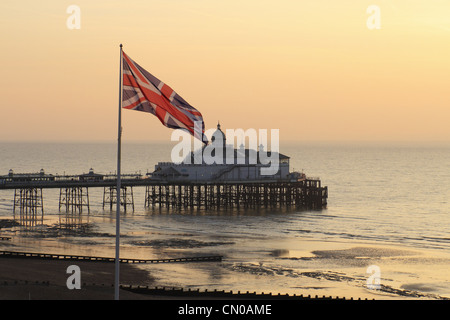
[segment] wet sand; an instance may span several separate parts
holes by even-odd
[[[120,283],[127,285],[157,287],[198,288],[202,291],[222,290],[266,292],[311,295],[338,297],[385,300],[396,299],[446,299],[447,295],[438,294],[439,281],[430,281],[436,273],[443,273],[448,265],[448,259],[438,259],[434,256],[424,256],[413,251],[366,246],[347,249],[327,250],[319,250],[307,252],[277,251],[271,253],[277,256],[276,263],[262,262],[234,262],[226,259],[220,263],[180,263],[141,265],[120,264]],[[44,260],[29,258],[2,258],[0,260],[0,300],[110,300],[114,298],[114,263],[108,262]],[[367,266],[375,263],[381,267],[381,287],[377,290],[369,290],[366,285],[367,276]],[[66,269],[71,265],[77,265],[81,271],[81,290],[69,290],[65,284],[70,275]],[[120,290],[121,300],[164,299],[176,299],[176,297],[148,296]]]
[[[314,241],[302,241],[303,250],[298,250],[298,243],[291,247],[286,243],[283,249],[267,250],[266,254],[260,254],[256,257],[248,257],[244,260],[238,257],[229,256],[224,252],[225,257],[222,263],[205,265],[195,264],[177,264],[144,266],[157,278],[159,286],[225,290],[274,293],[333,297],[343,297],[357,299],[396,300],[437,300],[449,298],[448,266],[450,262],[449,254],[428,250],[420,250],[383,244],[353,243],[326,243]],[[368,289],[367,280],[372,276],[376,276],[370,266],[378,267],[380,280],[378,289]]]
[[[127,285],[208,290],[266,292],[294,295],[311,295],[382,300],[389,299],[448,299],[450,295],[450,279],[448,273],[450,255],[447,251],[411,248],[399,245],[351,241],[320,241],[304,238],[271,240],[264,238],[240,239],[238,244],[235,239],[175,233],[166,235],[152,234],[142,238],[122,236],[121,258],[153,259],[208,255],[221,255],[225,258],[219,263],[179,263],[140,265],[121,264],[121,283]],[[0,299],[114,299],[114,263],[98,262],[61,261],[9,258],[0,258]],[[30,233],[7,232],[10,225],[5,225],[2,234],[12,238],[7,241],[0,241],[0,250],[11,251],[109,257],[114,256],[114,239],[111,234],[101,233],[88,229],[61,235],[57,229],[47,228]],[[66,287],[67,267],[74,264],[81,268],[82,290],[70,290]],[[381,281],[379,290],[367,289],[368,269],[371,265],[379,266],[381,274]],[[159,299],[165,297],[145,296],[121,290],[121,299]]]
[[[3,300],[56,300],[109,300],[114,299],[114,263],[100,262],[66,261],[13,258],[0,258],[0,299]],[[139,269],[132,265],[121,264],[120,268],[121,282],[132,285],[154,285],[154,281],[149,273]],[[66,283],[67,279],[73,273],[67,273],[67,268],[74,264],[80,267],[81,273],[81,289],[68,289]],[[121,299],[130,300],[150,299],[150,296],[135,294],[121,289],[119,294]],[[151,297],[154,299],[158,297]]]

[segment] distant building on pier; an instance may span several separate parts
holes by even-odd
[[[11,169],[10,169],[7,175],[0,176],[0,183],[13,182],[39,181],[53,181],[55,180],[55,176],[51,174],[45,174],[44,168],[39,171],[41,172],[33,173],[16,173]]]
[[[79,180],[82,181],[100,181],[104,179],[104,175],[102,174],[94,173],[94,171],[91,167],[88,174],[84,173],[80,175],[79,176]]]
[[[249,181],[261,182],[266,181],[296,181],[304,176],[297,172],[290,172],[290,158],[286,155],[269,151],[265,152],[262,145],[259,146],[259,150],[247,149],[242,145],[237,149],[232,145],[226,145],[226,136],[223,132],[218,123],[217,130],[213,133],[211,146],[214,147],[211,156],[215,157],[215,150],[222,150],[222,155],[218,154],[222,161],[217,161],[212,164],[208,164],[204,155],[207,146],[190,153],[183,162],[179,163],[167,162],[160,162],[155,165],[155,170],[151,175],[152,179],[157,179],[171,181],[209,181],[213,182]],[[266,176],[262,170],[263,168],[267,168],[272,165],[278,166],[278,170],[272,174]],[[266,159],[270,159],[271,163],[267,163]]]

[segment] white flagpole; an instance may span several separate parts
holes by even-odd
[[[115,260],[115,300],[119,300],[119,264],[120,264],[119,259],[120,233],[120,212],[121,178],[121,135],[122,131],[121,122],[122,96],[122,65],[123,61],[122,56],[122,44],[120,44],[120,52],[119,91],[119,99],[118,122],[118,138],[117,161],[117,178],[116,201],[116,227]]]

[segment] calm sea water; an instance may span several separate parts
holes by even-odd
[[[223,254],[233,263],[221,271],[204,270],[198,267],[195,272],[208,274],[197,278],[205,283],[199,285],[235,288],[239,277],[232,277],[233,272],[243,271],[236,266],[261,267],[261,263],[276,265],[288,276],[286,262],[291,270],[300,270],[307,259],[303,255],[307,250],[306,241],[329,244],[321,249],[333,248],[338,244],[361,242],[398,245],[415,250],[429,249],[444,253],[450,253],[450,145],[440,144],[380,144],[287,143],[281,145],[281,152],[291,157],[291,170],[304,171],[308,176],[320,178],[329,191],[328,208],[320,211],[273,211],[268,210],[231,212],[169,212],[144,209],[144,188],[134,189],[135,211],[124,214],[121,226],[125,254],[150,257],[204,253]],[[116,172],[116,145],[111,143],[0,143],[0,174],[7,174],[9,169],[19,172],[38,172],[42,167],[47,173],[70,174],[87,173],[91,167],[98,173]],[[152,172],[157,161],[170,161],[171,145],[158,143],[124,143],[122,149],[122,173]],[[84,220],[93,224],[99,232],[114,233],[114,213],[102,207],[103,189],[89,189],[91,212]],[[87,246],[92,245],[92,253],[102,247],[111,249],[108,255],[112,253],[113,239],[98,237],[85,239],[63,237],[40,243],[40,250],[67,251],[80,245]],[[57,220],[59,190],[44,190],[45,222],[52,223]],[[12,217],[13,190],[0,191],[0,218]],[[191,271],[179,272],[179,279],[171,282],[163,270],[153,270],[161,281],[171,285],[186,285],[183,279],[192,277]],[[438,280],[439,294],[450,292],[450,281],[447,275],[440,275]],[[269,282],[272,288],[297,288],[283,277]],[[279,259],[296,257],[297,250],[299,259]],[[26,248],[27,242],[21,244]]]

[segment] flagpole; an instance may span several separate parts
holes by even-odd
[[[119,258],[120,236],[120,208],[121,202],[120,203],[121,188],[121,135],[122,131],[121,122],[122,96],[122,55],[122,44],[120,44],[120,54],[119,87],[119,99],[118,122],[118,137],[117,160],[117,178],[116,201],[116,227],[115,260],[115,300],[119,300],[119,273],[120,269],[119,266],[120,262]]]

